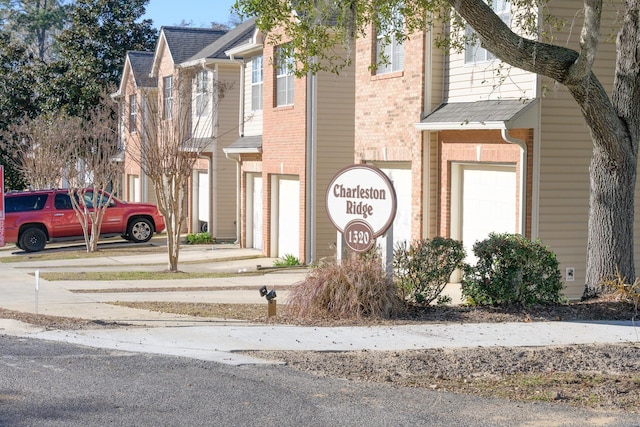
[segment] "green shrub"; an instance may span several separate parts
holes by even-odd
[[[402,303],[392,279],[384,269],[379,255],[373,256],[367,255],[351,254],[348,258],[338,262],[330,262],[322,264],[312,270],[305,279],[294,286],[289,293],[287,300],[290,313],[295,316],[320,319],[328,317],[353,318],[357,317],[388,318],[397,314],[402,307]]]
[[[405,300],[421,304],[429,304],[438,298],[441,305],[447,302],[446,298],[439,299],[441,293],[448,282],[453,271],[463,267],[463,261],[466,255],[464,248],[461,242],[441,237],[436,237],[430,240],[426,239],[414,241],[411,245],[407,246],[406,242],[398,245],[394,251],[393,265],[398,286],[401,290]]]
[[[480,305],[506,305],[514,303],[524,305],[556,303],[562,302],[561,292],[562,288],[561,275],[555,254],[539,241],[532,241],[520,235],[514,234],[499,234],[491,233],[488,239],[474,243],[473,251],[477,258],[476,266],[465,265],[462,286],[462,294],[470,303]]]
[[[186,236],[186,244],[192,245],[203,244],[210,244],[214,242],[212,235],[208,232],[201,232],[197,233],[191,233]]]
[[[274,266],[279,267],[293,266],[297,266],[301,265],[301,264],[298,258],[291,254],[285,254],[282,258],[278,258],[273,262]]]

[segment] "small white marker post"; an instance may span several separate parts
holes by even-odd
[[[38,315],[38,302],[39,282],[39,270],[36,270],[35,273],[35,308],[36,318]]]

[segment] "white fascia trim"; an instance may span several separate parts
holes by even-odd
[[[257,148],[236,148],[238,149],[230,148],[223,148],[223,152],[228,155],[235,154],[258,154],[262,153],[262,150]]]
[[[200,67],[204,68],[209,65],[222,64],[224,65],[235,64],[241,65],[243,63],[241,61],[229,59],[210,59],[204,58],[206,59],[199,59],[186,62],[177,65],[176,68],[182,69]]]
[[[235,47],[225,51],[225,54],[232,59],[236,56],[241,56],[258,52],[262,51],[264,47],[262,43],[251,42],[246,44]]]
[[[511,128],[510,123],[503,121],[493,121],[491,122],[464,122],[460,123],[452,122],[414,123],[414,127],[419,130],[426,131],[458,130],[482,130],[493,129],[498,130]]]
[[[151,70],[149,76],[153,78],[153,77],[157,77],[159,65],[160,59],[161,61],[160,49],[168,49],[171,60],[173,63],[173,57],[166,41],[165,33],[161,30],[160,36],[156,45],[156,48],[154,52],[154,57]]]

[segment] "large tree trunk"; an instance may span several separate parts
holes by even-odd
[[[591,183],[587,265],[584,298],[593,297],[601,290],[603,281],[611,278],[617,271],[622,276],[632,281],[635,277],[634,260],[634,203],[636,176],[636,162],[634,158],[629,158],[623,161],[613,161],[604,149],[596,147],[593,152],[590,169]]]
[[[618,273],[631,284],[635,279],[634,246],[634,204],[640,132],[640,51],[637,46],[640,33],[640,0],[626,0],[622,27],[617,37],[616,47],[617,51],[615,76],[611,102],[615,114],[609,114],[609,119],[603,118],[598,119],[598,115],[606,113],[606,109],[592,111],[593,116],[585,115],[587,122],[620,124],[616,126],[595,127],[590,124],[594,140],[594,149],[591,165],[591,187],[589,229],[589,248],[587,256],[587,271],[584,297],[590,297],[600,292],[602,281],[610,278]]]

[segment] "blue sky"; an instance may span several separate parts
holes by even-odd
[[[188,22],[193,21],[193,27],[210,27],[210,22],[227,23],[230,14],[229,10],[236,0],[150,0],[146,8],[146,13],[143,18],[148,19],[152,19],[155,27],[178,25],[183,19]]]

